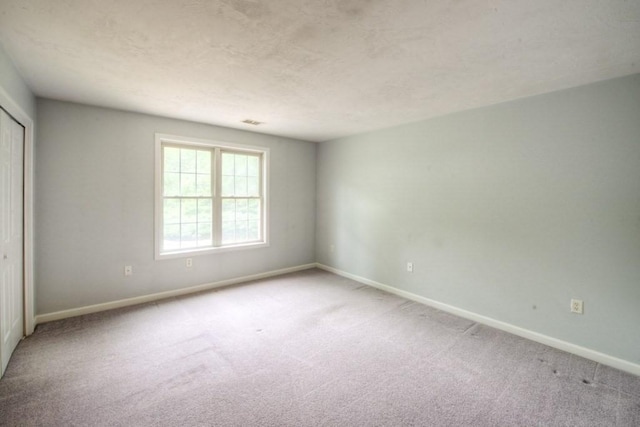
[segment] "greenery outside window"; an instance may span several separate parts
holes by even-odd
[[[182,256],[190,254],[267,245],[266,208],[266,179],[268,151],[263,148],[157,134],[156,139],[156,258]]]

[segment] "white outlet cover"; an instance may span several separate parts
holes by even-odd
[[[572,313],[581,314],[583,314],[583,301],[581,300],[575,299],[571,299],[570,309]]]

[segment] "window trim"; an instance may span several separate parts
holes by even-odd
[[[267,247],[269,247],[269,148],[212,140],[155,133],[155,166],[154,183],[155,187],[154,204],[154,248],[156,260],[178,258],[184,258],[193,256]],[[163,144],[183,146],[204,147],[211,149],[229,150],[234,152],[260,154],[262,158],[261,167],[262,205],[262,213],[263,217],[261,222],[262,234],[262,240],[258,242],[241,243],[202,248],[191,248],[168,252],[161,252],[162,240],[163,213],[162,150]],[[219,188],[218,170],[220,171],[220,155],[215,158],[213,179],[215,184],[213,198],[215,216],[214,221],[220,222],[220,213],[216,206],[221,199]]]

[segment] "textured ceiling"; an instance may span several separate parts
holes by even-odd
[[[160,115],[309,140],[321,141],[616,77],[640,72],[640,0],[512,0],[508,1],[476,0],[279,0],[269,1],[235,0],[0,0],[0,41],[33,91],[39,96]],[[266,123],[256,127],[240,123],[247,118]]]

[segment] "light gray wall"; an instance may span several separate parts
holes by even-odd
[[[35,97],[23,80],[0,43],[0,86],[6,93],[30,118],[35,119],[36,107]]]
[[[36,279],[37,313],[41,314],[218,281],[315,262],[315,192],[316,144],[194,123],[43,99],[38,99],[38,126],[36,172]],[[192,257],[195,265],[187,271],[184,259],[154,261],[154,136],[155,132],[270,147],[270,247],[266,248]],[[134,275],[125,279],[123,275],[123,265],[133,265]]]
[[[623,359],[640,364],[640,110],[640,75],[618,79],[320,144],[318,151],[317,257],[320,263],[410,292]],[[569,314],[569,301],[573,297],[585,300],[585,315]],[[406,273],[406,261],[415,262],[415,273]]]

